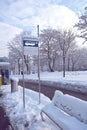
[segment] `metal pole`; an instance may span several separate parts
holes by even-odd
[[[25,89],[24,76],[24,45],[23,47],[23,108],[25,108]],[[23,43],[23,38],[22,41]]]
[[[41,95],[40,92],[41,94],[41,90],[40,77],[40,50],[39,46],[40,48],[39,43],[38,41],[38,74],[39,87],[39,105],[41,102]],[[39,25],[37,25],[37,31],[38,39],[39,41]]]

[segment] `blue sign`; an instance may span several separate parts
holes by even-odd
[[[38,47],[38,41],[25,40],[23,40],[23,46],[32,47]]]
[[[37,38],[27,38],[23,39],[24,53],[26,55],[38,55],[38,50],[39,42]]]

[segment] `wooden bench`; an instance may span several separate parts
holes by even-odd
[[[45,115],[55,123],[57,127],[58,126],[61,130],[87,130],[87,102],[74,97],[66,94],[64,94],[61,92],[57,90],[54,95],[53,100],[52,98],[52,103],[49,104],[44,107],[41,111],[41,116],[42,120],[45,120],[45,116],[43,115]]]

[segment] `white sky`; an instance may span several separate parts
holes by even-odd
[[[31,31],[32,31],[36,30],[36,26],[39,24],[40,25],[40,29],[43,29],[47,27],[51,27],[56,28],[60,27],[64,28],[71,27],[77,22],[78,22],[78,16],[79,12],[81,12],[86,5],[86,0],[83,1],[79,0],[74,0],[76,1],[71,0],[67,0],[67,2],[64,0],[46,0],[48,1],[43,0],[37,1],[39,0],[34,0],[30,1],[26,0],[0,0],[0,35],[0,45],[4,44],[6,45],[8,41],[8,39],[7,37],[3,32],[4,29],[9,34],[10,38],[13,37],[13,33],[11,32],[14,32],[14,34],[21,31],[19,30],[21,29]],[[2,52],[4,51],[0,51],[0,56],[2,55],[6,55],[6,54]],[[3,34],[3,39],[6,39],[6,42],[1,42],[2,40],[2,36]],[[7,27],[2,25],[3,23],[7,24]],[[8,25],[13,25],[10,28],[10,26],[8,28]],[[14,27],[14,25],[16,27],[16,31]],[[18,31],[17,29],[18,27]],[[12,27],[13,26],[13,29]],[[12,28],[12,31],[11,29]],[[6,49],[6,46],[5,47]]]
[[[11,38],[15,38],[13,37],[20,32],[21,32],[21,29],[7,24],[0,22],[0,57],[7,56],[8,56],[8,46],[7,46],[9,41],[13,39]]]

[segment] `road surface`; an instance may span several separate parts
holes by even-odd
[[[42,93],[51,99],[53,98],[55,90],[59,90],[63,92],[64,94],[68,94],[76,97],[84,100],[87,101],[87,94],[79,92],[72,91],[64,89],[59,87],[59,88],[54,86],[50,86],[45,84],[46,85],[41,84],[41,93]],[[26,88],[39,92],[39,88],[38,85],[39,87],[38,83],[32,81],[32,82],[27,80],[27,81],[24,82],[25,88]],[[19,82],[19,85],[23,86],[23,83],[21,79]]]

